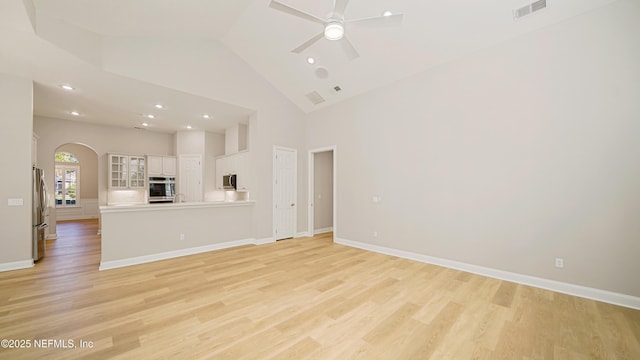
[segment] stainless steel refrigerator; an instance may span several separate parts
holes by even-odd
[[[46,183],[45,183],[43,170],[38,168],[34,167],[32,176],[33,180],[33,194],[32,199],[33,203],[32,210],[32,227],[33,257],[34,261],[40,260],[45,254],[45,230],[48,225],[46,223],[46,217],[48,209],[48,197]]]

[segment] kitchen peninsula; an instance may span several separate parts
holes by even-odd
[[[103,270],[144,263],[248,244],[258,244],[259,242],[252,238],[251,226],[254,201],[213,201],[209,202],[189,202],[162,204],[120,205],[100,206],[101,217],[102,255],[100,269]]]

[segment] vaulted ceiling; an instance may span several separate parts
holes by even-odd
[[[246,122],[253,111],[251,104],[232,104],[223,99],[207,97],[152,83],[109,70],[111,42],[126,42],[131,53],[143,51],[148,43],[181,44],[181,52],[187,47],[191,57],[182,57],[170,65],[183,71],[191,69],[203,44],[210,43],[225,47],[304,112],[311,112],[465,56],[504,41],[516,41],[520,36],[610,3],[615,0],[547,0],[547,8],[515,21],[513,11],[533,1],[527,0],[430,0],[349,0],[344,16],[349,19],[378,16],[387,11],[404,14],[401,26],[366,28],[345,26],[346,34],[360,56],[352,61],[345,55],[338,42],[322,39],[299,54],[290,51],[322,31],[322,25],[298,18],[269,7],[270,0],[159,0],[7,0],[0,3],[0,71],[31,77],[35,82],[35,115],[132,127],[148,121],[152,130],[173,132],[189,125],[193,128],[219,132],[236,122]],[[334,5],[332,0],[280,0],[285,4],[324,19]],[[314,92],[323,101],[315,105],[306,95]],[[68,93],[58,86],[67,82],[77,89]],[[120,46],[118,57],[126,59],[127,47]],[[233,85],[222,82],[210,85],[222,88]],[[308,56],[315,59],[314,65],[307,62]],[[153,108],[158,103],[165,105],[164,109]],[[215,119],[203,119],[204,114],[210,114]],[[154,113],[155,119],[145,118]]]

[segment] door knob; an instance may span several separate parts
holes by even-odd
[[[291,205],[292,207],[295,206],[295,203],[292,203]]]

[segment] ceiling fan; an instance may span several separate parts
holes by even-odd
[[[339,41],[347,56],[351,60],[360,57],[357,51],[345,35],[345,25],[352,26],[370,26],[393,25],[399,25],[402,21],[403,14],[393,14],[387,11],[380,16],[350,20],[345,20],[344,13],[349,0],[334,0],[334,7],[325,19],[312,15],[275,0],[271,0],[270,7],[288,14],[323,25],[324,30],[291,51],[299,54],[323,38],[333,41]]]

